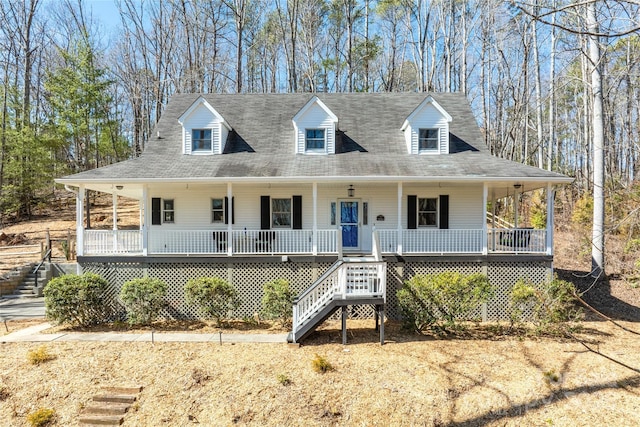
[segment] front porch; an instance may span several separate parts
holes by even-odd
[[[80,186],[77,193],[77,256],[195,256],[218,257],[258,256],[336,256],[371,253],[373,240],[378,237],[381,253],[387,256],[425,256],[514,254],[553,255],[553,207],[554,187],[548,183],[515,184],[508,182],[484,183],[406,183],[382,182],[360,183],[356,187],[342,183],[308,183],[290,184],[172,184],[151,187],[146,184],[107,186],[93,186],[92,190],[113,194],[113,229],[93,229],[88,226],[90,216],[85,187]],[[518,217],[518,202],[522,193],[546,187],[546,228],[523,227]],[[118,227],[118,197],[137,200],[139,204],[139,229],[123,229]],[[496,200],[511,199],[515,213],[510,224],[495,217]]]

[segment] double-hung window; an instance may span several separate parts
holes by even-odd
[[[282,199],[272,198],[272,228],[291,228],[292,220],[292,206],[291,199]]]
[[[437,227],[437,219],[438,217],[437,212],[438,198],[418,198],[418,227]]]
[[[325,129],[306,129],[305,147],[307,152],[325,152]]]
[[[224,199],[220,198],[213,198],[212,201],[212,210],[211,223],[224,223]]]
[[[211,129],[192,129],[192,152],[211,152],[212,148],[212,134]]]
[[[175,221],[175,217],[174,212],[175,214],[174,205],[174,200],[172,199],[163,199],[163,222],[166,223],[174,223]]]
[[[419,152],[437,152],[439,145],[439,129],[435,128],[419,128]]]

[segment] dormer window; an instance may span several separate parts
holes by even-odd
[[[315,151],[320,152],[325,152],[325,129],[306,129],[306,133],[305,146],[307,152],[311,152]]]
[[[178,121],[182,127],[182,142],[183,154],[190,155],[218,155],[224,153],[229,133],[232,129],[223,117],[203,97],[199,97],[179,118]]]
[[[296,114],[292,120],[294,131],[295,153],[300,154],[319,155],[334,154],[336,149],[336,134],[338,122],[338,118],[317,96],[313,96]]]
[[[211,129],[192,129],[192,152],[211,152],[212,148],[212,134]]]
[[[438,151],[439,145],[439,129],[435,128],[419,128],[419,152]]]
[[[430,96],[427,96],[413,111],[406,119],[401,128],[404,133],[408,154],[421,154],[436,155],[449,153],[449,124],[452,120],[451,116]]]

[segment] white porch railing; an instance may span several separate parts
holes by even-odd
[[[547,253],[547,233],[545,229],[519,228],[511,229],[488,229],[488,249],[490,252],[513,253]]]
[[[158,254],[227,254],[227,231],[198,230],[155,230],[149,234],[149,253]]]
[[[231,230],[231,240],[229,240],[229,232],[225,230],[154,230],[149,237],[149,253],[156,254],[227,254],[230,248],[232,254],[254,255],[267,254],[314,254],[314,245],[313,230],[307,230],[273,229],[271,230]],[[337,253],[337,230],[317,230],[317,253]]]
[[[241,254],[305,254],[312,253],[313,249],[313,230],[288,230],[236,230],[232,231],[233,241],[232,253]]]
[[[298,297],[293,306],[293,332],[295,341],[297,332],[306,324],[312,321],[317,314],[332,301],[337,299],[346,300],[350,298],[382,298],[386,303],[386,262],[348,262],[338,261],[309,288]]]
[[[483,231],[480,229],[417,229],[415,230],[403,230],[403,253],[409,254],[414,253],[481,253],[483,249]]]
[[[83,248],[84,254],[90,254],[94,255],[105,254],[139,254],[143,252],[142,235],[142,231],[138,230],[93,230],[89,229],[84,231]]]
[[[231,248],[231,254],[256,255],[321,254],[338,254],[339,231],[335,229],[317,230],[314,249],[314,234],[312,230],[274,229],[276,230],[235,230],[231,232],[232,239],[228,240],[229,232],[225,230],[153,230],[149,232],[148,254],[201,254],[228,255]],[[484,233],[482,229],[422,229],[410,230],[380,229],[375,231],[379,235],[380,251],[384,254],[392,254],[399,253],[400,234],[403,254],[482,254],[484,247]],[[547,253],[547,230],[523,228],[501,229],[488,229],[486,245],[489,253]],[[83,246],[85,255],[130,254],[143,254],[142,230],[84,230]]]

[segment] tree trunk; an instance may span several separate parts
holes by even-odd
[[[593,180],[594,202],[592,242],[592,276],[597,277],[605,274],[604,255],[605,251],[604,246],[604,150],[605,143],[604,136],[603,102],[599,39],[597,35],[599,28],[596,17],[595,2],[589,2],[587,6],[587,25],[589,33],[589,58],[591,65],[591,76],[593,111],[592,121],[593,133]]]

